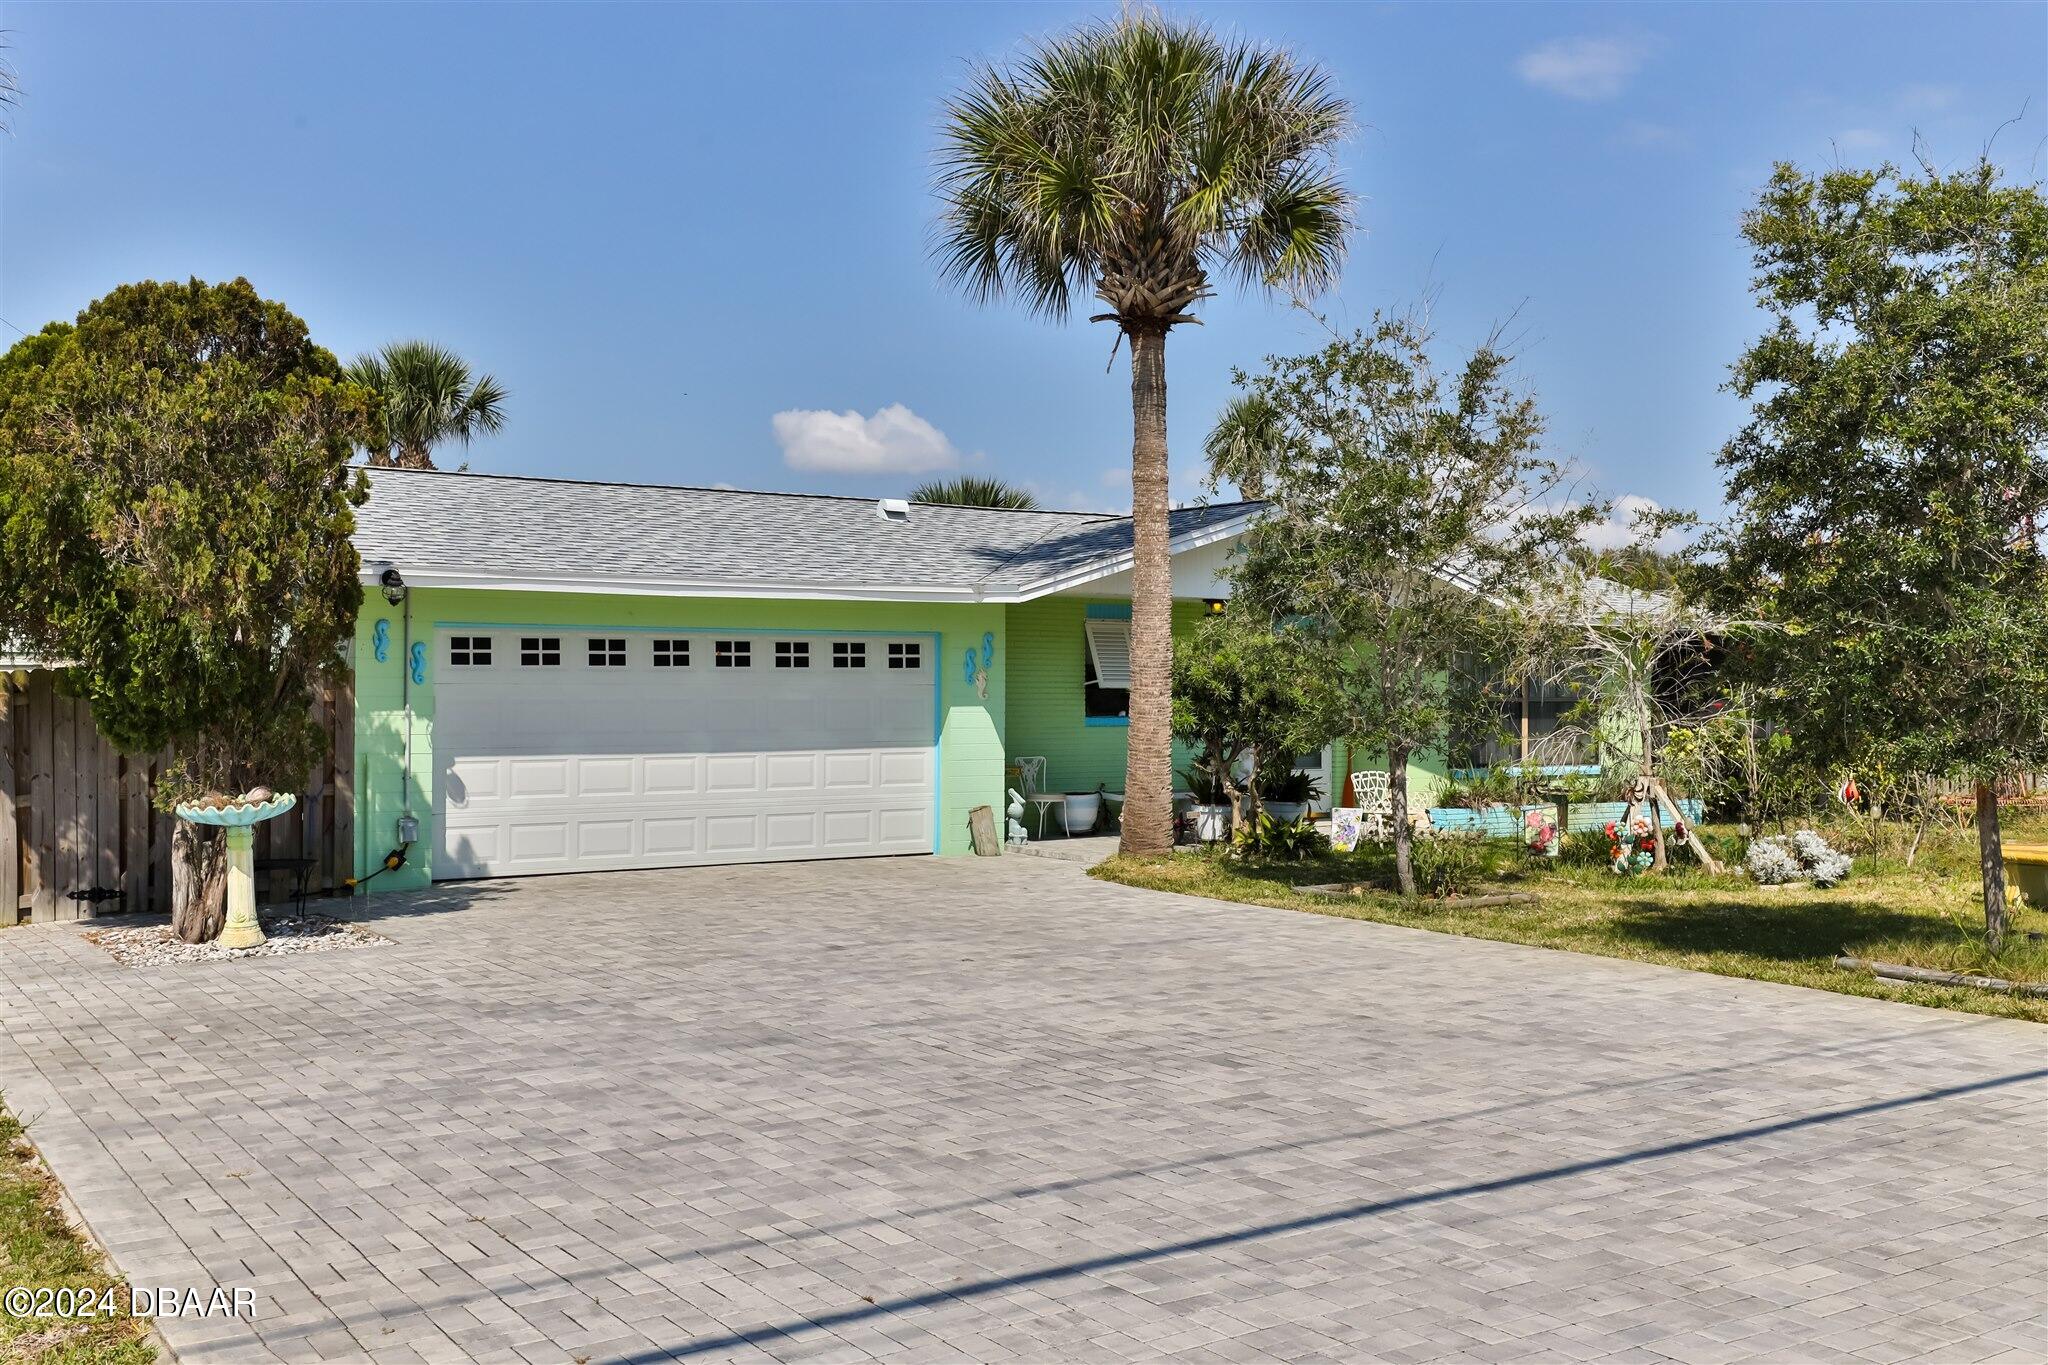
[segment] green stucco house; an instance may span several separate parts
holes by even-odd
[[[1043,756],[1048,790],[1121,789],[1125,757],[1131,519],[1112,515],[955,507],[835,497],[378,468],[357,526],[366,597],[355,639],[355,865],[367,872],[404,845],[405,863],[372,883],[378,891],[472,877],[969,850],[968,811],[983,804],[1003,810],[1006,760]],[[1171,524],[1177,623],[1190,623],[1228,591],[1224,568],[1257,503],[1176,509]]]

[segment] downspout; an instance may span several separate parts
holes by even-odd
[[[401,770],[401,814],[397,830],[397,841],[402,849],[417,840],[417,820],[411,799],[413,756],[413,709],[409,698],[413,675],[412,645],[410,638],[410,619],[411,611],[410,590],[406,589],[401,606],[402,614],[401,695],[404,720],[403,759]]]

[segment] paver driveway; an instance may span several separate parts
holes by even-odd
[[[1013,858],[714,869],[478,884],[376,903],[396,947],[220,965],[124,969],[61,926],[0,933],[7,1015],[0,1080],[93,1226],[138,1284],[256,1286],[254,1322],[163,1321],[185,1359],[955,1359],[2042,1360],[2047,1032],[2030,1025],[1104,885],[1055,863]]]

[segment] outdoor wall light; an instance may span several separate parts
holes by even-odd
[[[406,595],[406,585],[398,569],[394,566],[383,569],[379,580],[384,596],[390,604],[396,605],[402,602]]]

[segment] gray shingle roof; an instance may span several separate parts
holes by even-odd
[[[906,522],[882,519],[874,499],[394,469],[370,470],[372,498],[358,513],[355,544],[365,563],[390,560],[414,583],[469,576],[532,582],[583,579],[666,585],[728,585],[738,588],[819,588],[835,596],[918,594],[1006,599],[1099,568],[1114,573],[1131,550],[1131,518],[1106,514],[1007,510],[915,504]],[[1170,526],[1175,540],[1234,530],[1259,504],[1234,503],[1174,510]]]

